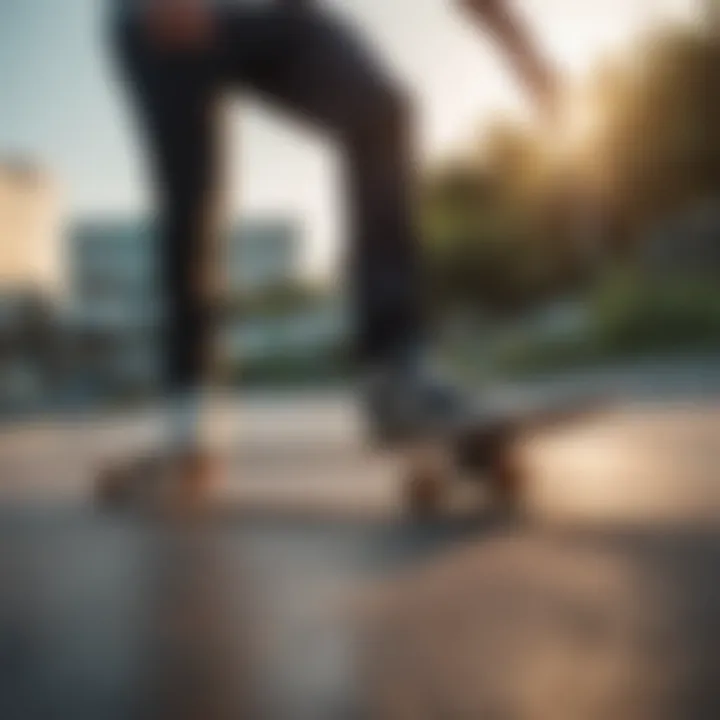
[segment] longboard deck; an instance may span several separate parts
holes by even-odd
[[[418,440],[408,453],[404,483],[405,504],[411,514],[424,516],[441,511],[455,479],[469,477],[485,484],[496,503],[514,511],[519,508],[528,482],[527,469],[518,461],[517,442],[534,432],[577,421],[597,413],[608,406],[608,397],[573,394],[569,396],[536,398],[531,401],[488,405],[463,427],[454,429],[444,436],[428,437]]]
[[[473,416],[472,421],[448,438],[449,447],[457,453],[464,465],[473,465],[473,457],[481,456],[497,447],[511,442],[536,430],[543,430],[580,420],[607,408],[609,400],[606,396],[584,394],[570,396],[537,398],[532,400],[504,405],[497,404],[489,407]]]

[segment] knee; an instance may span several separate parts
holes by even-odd
[[[395,85],[387,84],[372,95],[371,101],[364,104],[353,124],[356,135],[356,139],[384,143],[393,142],[407,135],[410,129],[412,114],[412,105],[410,97],[401,87]]]

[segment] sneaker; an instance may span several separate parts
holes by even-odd
[[[370,438],[374,443],[384,446],[405,442],[421,436],[451,433],[466,423],[471,414],[470,393],[463,392],[461,388],[450,382],[416,354],[393,359],[370,370],[363,387],[363,401]]]

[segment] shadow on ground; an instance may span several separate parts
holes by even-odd
[[[186,526],[118,516],[102,516],[82,509],[17,505],[0,509],[0,712],[4,720],[68,717],[77,720],[115,718],[338,718],[359,715],[363,690],[357,686],[357,599],[370,589],[468,541],[498,532],[500,520],[491,517],[431,523],[349,520],[281,514],[227,511],[206,522]]]

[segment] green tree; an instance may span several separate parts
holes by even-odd
[[[597,114],[594,133],[559,161],[544,136],[512,122],[495,124],[484,136],[481,153],[475,146],[431,173],[426,186],[424,225],[434,303],[441,307],[468,306],[503,312],[514,311],[575,286],[588,277],[587,230],[581,223],[596,222],[601,258],[622,256],[626,263],[651,229],[696,202],[720,197],[720,43],[717,34],[677,27],[654,33],[630,52],[599,68],[583,92]]]
[[[602,110],[601,129],[593,155],[603,197],[616,214],[624,231],[622,241],[632,247],[642,238],[647,229],[699,199],[718,196],[720,192],[720,110],[720,45],[715,38],[697,31],[675,29],[654,35],[643,42],[625,65],[599,72],[595,79],[595,89]]]
[[[482,151],[469,152],[466,158],[448,163],[431,176],[426,189],[424,227],[435,303],[443,307],[481,308],[494,313],[509,313],[521,309],[562,286],[572,273],[573,262],[571,248],[563,222],[564,202],[557,176],[553,178],[551,165],[538,139],[528,130],[508,124],[495,124],[483,138]]]

